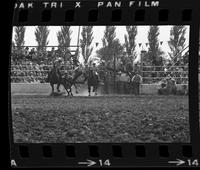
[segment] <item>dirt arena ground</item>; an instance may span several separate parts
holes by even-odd
[[[188,96],[164,96],[152,95],[130,96],[111,96],[83,97],[79,96],[73,97],[65,97],[61,96],[57,97],[47,96],[11,96],[14,142],[35,143],[80,143],[113,142],[117,143],[126,142],[190,142],[189,129],[189,117]]]

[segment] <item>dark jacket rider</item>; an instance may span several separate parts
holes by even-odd
[[[58,62],[54,62],[53,65],[53,71],[55,71],[55,72],[58,76],[59,78],[63,78],[62,77],[60,69],[61,65],[60,67],[60,61],[56,61]]]

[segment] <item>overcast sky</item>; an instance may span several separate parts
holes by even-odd
[[[138,33],[136,37],[136,44],[137,42],[136,50],[138,54],[142,48],[142,45],[140,48],[138,44],[141,43],[143,44],[143,48],[147,50],[149,48],[144,44],[149,42],[147,38],[149,29],[149,26],[138,26],[137,31],[138,29]],[[94,38],[92,44],[94,48],[92,55],[93,56],[95,56],[95,51],[102,47],[102,39],[104,34],[105,26],[94,26],[93,29],[93,34]],[[172,26],[159,26],[160,34],[158,38],[159,40],[163,42],[162,46],[160,46],[163,51],[167,54],[170,50],[167,42],[169,41],[170,34],[170,30]],[[26,26],[25,37],[25,46],[32,46],[37,45],[37,43],[35,39],[35,34],[34,34],[36,26]],[[56,33],[60,30],[60,26],[49,26],[48,28],[50,31],[48,38],[49,44],[47,45],[52,46],[57,46],[58,44],[57,37]],[[125,26],[116,26],[116,39],[117,37],[122,45],[124,42],[124,36],[126,33],[127,35]],[[71,36],[71,44],[69,45],[77,45],[78,33],[78,26],[71,26],[72,35]],[[187,29],[186,34],[186,46],[190,45],[189,44],[189,26],[186,26]],[[14,39],[14,34],[15,36],[14,28],[13,30],[13,41]],[[96,43],[100,44],[96,48]],[[82,31],[82,26],[81,29]],[[81,34],[80,37],[81,39]]]

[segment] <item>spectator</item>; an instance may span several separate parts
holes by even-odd
[[[29,55],[29,47],[26,47],[24,51],[23,49],[23,53],[26,57],[27,56]]]
[[[136,73],[133,77],[131,81],[132,82],[133,90],[135,95],[139,95],[140,93],[140,85],[142,82],[142,78],[137,71]]]

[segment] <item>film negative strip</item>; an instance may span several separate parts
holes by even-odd
[[[200,73],[200,19],[199,6],[195,0],[136,0],[132,1],[128,0],[104,1],[92,0],[66,1],[20,0],[15,2],[13,21],[12,43],[10,57],[10,94],[9,99],[10,109],[9,114],[10,126],[10,147],[11,151],[10,160],[12,167],[151,167],[155,166],[168,167],[200,167],[200,131],[199,127],[200,119],[199,105]]]

